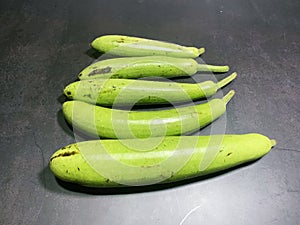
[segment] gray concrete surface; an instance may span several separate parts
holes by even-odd
[[[300,33],[299,1],[259,0],[244,1],[234,0],[220,1],[143,0],[129,1],[113,0],[61,1],[14,0],[0,2],[0,74],[1,78],[0,135],[1,146],[0,153],[0,223],[5,225],[62,224],[66,225],[95,224],[108,225],[151,224],[223,224],[300,224],[300,149],[299,124],[300,112],[300,50],[299,45]],[[57,149],[75,141],[72,132],[63,119],[60,109],[63,101],[62,90],[65,85],[75,80],[79,71],[94,60],[89,49],[89,42],[95,37],[105,34],[124,34],[148,37],[188,45],[205,46],[207,51],[202,58],[208,63],[227,64],[240,75],[233,83],[224,88],[224,92],[234,88],[237,94],[228,106],[226,133],[241,133],[258,132],[278,140],[278,145],[265,157],[249,165],[218,175],[174,186],[141,189],[137,188],[119,192],[112,190],[90,192],[57,181],[48,168],[49,157]],[[208,127],[199,134],[208,133]]]

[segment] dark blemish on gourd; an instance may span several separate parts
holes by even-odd
[[[67,152],[61,153],[55,156],[51,157],[50,161],[51,161],[56,158],[61,157],[66,157],[71,156],[79,153],[75,151],[70,151],[72,152]]]
[[[92,98],[91,94],[84,94],[83,97],[87,97],[91,99]]]
[[[158,168],[161,166],[159,164],[156,164],[152,165],[142,165],[139,167],[148,169],[151,168]]]
[[[77,167],[77,170],[80,171],[80,169],[81,168]]]
[[[110,78],[122,78],[122,76],[120,76],[120,75],[116,73],[117,74],[113,74]]]
[[[111,72],[112,68],[109,66],[106,67],[101,69],[98,69],[94,70],[87,75],[89,76],[93,76],[99,74],[106,74]]]
[[[159,177],[164,180],[169,179],[167,178],[171,178],[162,174],[160,174]]]
[[[82,73],[80,73],[79,76],[80,78],[82,75]]]
[[[71,95],[71,92],[69,91],[68,90],[66,94],[68,95]]]
[[[229,156],[233,153],[231,152],[226,155],[227,156]]]
[[[124,43],[125,41],[125,39],[124,38],[120,38],[120,40],[116,40],[117,43]]]
[[[105,179],[105,182],[108,183],[111,181],[109,179]]]

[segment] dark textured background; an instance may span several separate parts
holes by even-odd
[[[15,224],[91,224],[150,224],[300,224],[300,174],[300,140],[299,136],[300,100],[300,67],[299,60],[300,2],[296,0],[253,0],[249,1],[231,0],[202,1],[182,0],[147,1],[97,0],[74,1],[68,0],[39,1],[35,0],[0,1],[0,74],[1,78],[0,135],[1,146],[0,169],[0,224],[10,225]],[[226,133],[239,133],[258,132],[277,139],[278,145],[266,156],[253,164],[213,177],[159,190],[135,190],[131,193],[98,192],[94,195],[80,192],[57,182],[47,167],[49,158],[55,150],[74,141],[71,130],[67,127],[60,112],[63,87],[74,80],[81,69],[94,60],[87,53],[91,39],[104,34],[124,34],[149,37],[187,45],[205,46],[207,50],[202,59],[209,63],[229,64],[233,71],[237,71],[239,76],[233,83],[225,88],[226,93],[231,88],[236,89],[236,95],[228,107]]]

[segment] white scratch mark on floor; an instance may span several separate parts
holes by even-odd
[[[200,205],[199,205],[195,207],[188,212],[184,217],[180,223],[180,225],[184,225],[183,224],[188,217],[195,211],[202,206]]]

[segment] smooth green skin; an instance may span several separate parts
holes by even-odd
[[[151,56],[155,55],[175,57],[186,58],[195,58],[206,51],[204,48],[187,47],[172,43],[161,41],[142,38],[119,35],[107,35],[96,38],[90,45],[95,49],[99,51],[114,55],[121,56]]]
[[[234,91],[230,91],[223,99],[213,99],[203,104],[195,105],[164,110],[150,111],[132,111],[112,109],[94,105],[76,100],[64,102],[62,109],[65,119],[75,128],[90,135],[111,138],[116,138],[120,139],[125,138],[142,138],[160,136],[168,136],[184,134],[190,132],[195,131],[209,124],[226,112],[226,103],[231,99],[234,94]]]
[[[174,136],[164,137],[163,140],[159,140],[161,137],[147,139],[143,140],[144,145],[151,145],[151,143],[159,141],[160,144],[148,151],[140,151],[134,147],[137,139],[115,140],[98,140],[75,143],[60,149],[53,154],[50,160],[50,168],[56,177],[62,180],[92,187],[117,187],[127,185],[134,185],[138,186],[142,185],[153,184],[160,182],[167,183],[205,175],[231,168],[244,163],[258,159],[269,152],[276,142],[263,135],[255,133],[250,134],[236,135],[187,136]],[[199,166],[206,164],[205,168]],[[210,154],[211,158],[206,156]]]
[[[221,88],[236,78],[236,73],[234,73],[217,83],[211,81],[207,81],[200,83],[187,83],[165,82],[140,80],[120,79],[101,79],[85,80],[74,82],[66,86],[63,93],[70,99],[78,100],[93,104],[106,106],[135,105],[133,104],[143,105],[169,103],[174,104],[184,102],[186,102],[198,99],[211,97]]]
[[[88,66],[79,73],[78,78],[81,80],[87,79],[108,78],[119,78],[132,79],[144,77],[163,77],[168,78],[172,77],[189,76],[193,75],[197,73],[197,71],[216,72],[227,72],[230,68],[227,66],[218,66],[202,64],[198,64],[196,60],[187,58],[175,58],[163,56],[145,56],[141,57],[133,57],[115,58],[103,60],[94,63]]]

